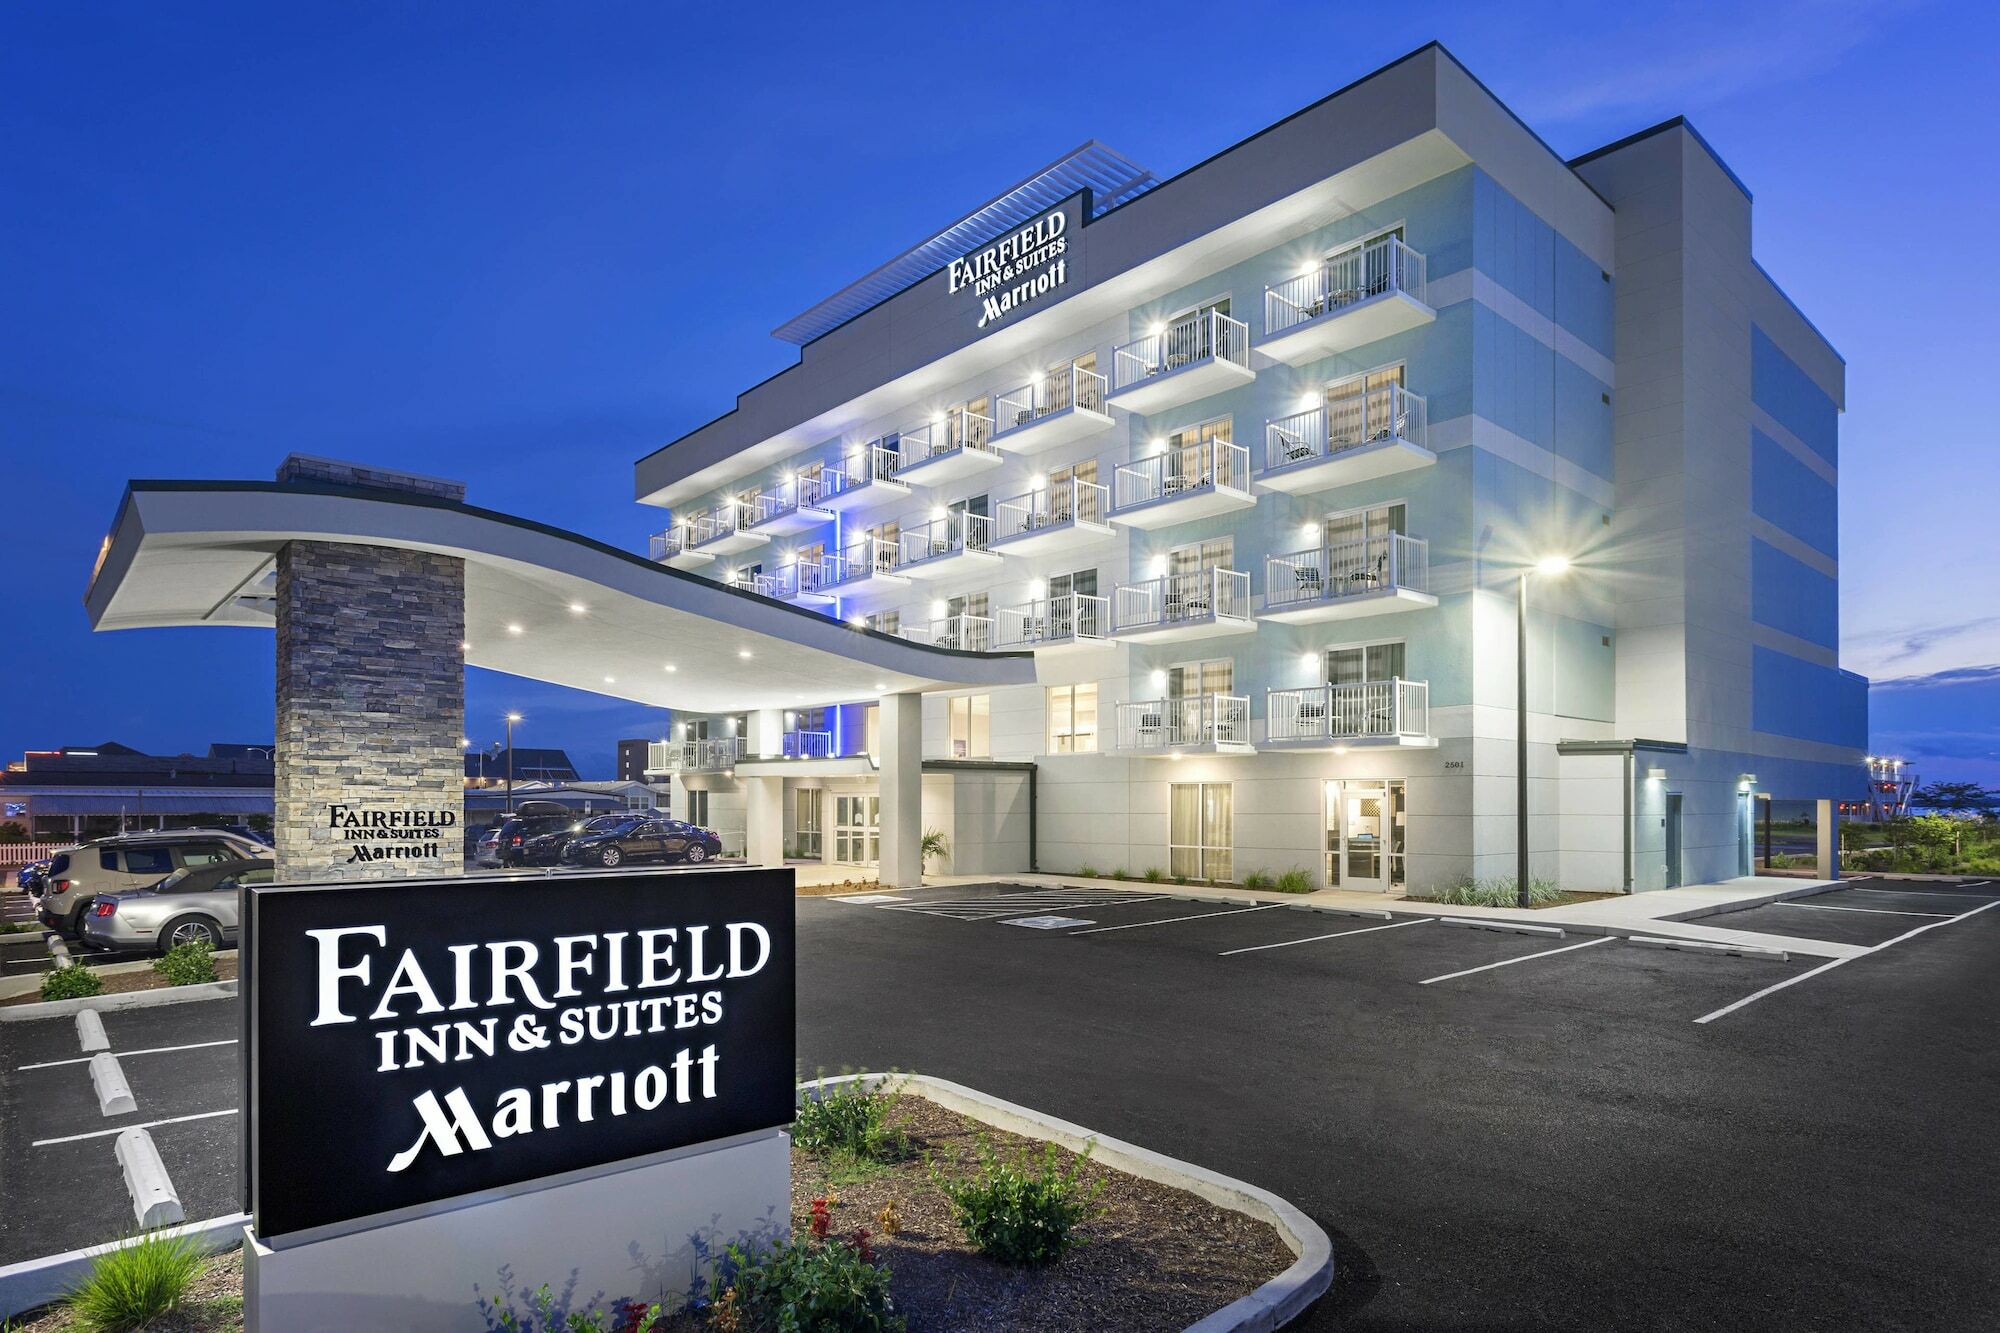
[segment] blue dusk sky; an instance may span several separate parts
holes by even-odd
[[[1167,177],[1431,39],[1440,40],[1566,157],[1685,113],[1756,195],[1757,254],[1848,360],[1841,491],[1844,657],[1873,678],[1874,744],[1912,756],[1924,776],[2000,781],[2000,567],[1990,546],[2000,502],[1993,429],[2000,288],[1994,7],[1975,3],[1404,4],[1388,7],[1162,1],[1142,7],[869,5],[40,3],[0,3],[0,479],[6,646],[0,653],[0,753],[113,739],[168,753],[272,735],[272,637],[249,629],[89,633],[80,593],[125,481],[134,477],[265,477],[295,449],[468,479],[470,500],[639,549],[661,515],[632,501],[634,459],[730,408],[735,394],[794,360],[768,330],[1089,137]],[[616,737],[659,733],[659,710],[472,670],[467,732],[484,744],[518,708],[521,744],[567,746],[587,774],[608,775]]]

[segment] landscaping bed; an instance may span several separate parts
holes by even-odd
[[[114,964],[96,964],[89,954],[81,960],[96,975],[102,984],[97,994],[116,994],[163,988],[173,984],[147,960],[124,961]],[[237,978],[237,954],[232,950],[213,955],[214,981],[231,980]],[[39,992],[31,992],[0,999],[0,1006],[40,1003],[44,998]]]
[[[807,1333],[816,1328],[885,1328],[992,1333],[1135,1333],[1186,1328],[1290,1269],[1296,1256],[1273,1227],[1189,1193],[1115,1170],[1055,1146],[999,1131],[916,1095],[853,1098],[849,1111],[864,1103],[866,1151],[794,1145],[792,1156],[793,1251],[873,1267],[887,1297],[880,1322],[805,1322]],[[1001,1232],[1024,1215],[1046,1220],[1047,1212],[1015,1211],[1022,1197],[1048,1199],[1034,1187],[1055,1180],[1075,1219],[1069,1244],[1035,1262],[1004,1262],[976,1248],[945,1186],[959,1191],[976,1178],[991,1183],[995,1163],[1002,1165],[1004,1204],[982,1215]],[[13,1325],[21,1333],[82,1333],[102,1327],[144,1329],[148,1333],[236,1333],[243,1328],[240,1253],[203,1259],[177,1308],[143,1323],[96,1325],[59,1306]],[[776,1326],[770,1315],[726,1297],[721,1304],[656,1319],[646,1333],[759,1333]],[[601,1321],[571,1327],[633,1333],[644,1325],[607,1309]],[[1014,1243],[1045,1244],[1046,1232],[1038,1226],[1009,1233]]]

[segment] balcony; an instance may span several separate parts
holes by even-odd
[[[989,550],[994,522],[988,515],[954,511],[920,526],[904,530],[900,536],[900,566],[903,573],[918,579],[947,578],[985,570],[991,572],[1003,563],[1001,556]]]
[[[1258,484],[1270,490],[1304,494],[1413,470],[1436,463],[1436,455],[1427,446],[1427,406],[1424,399],[1396,385],[1384,385],[1267,424],[1263,468],[1257,477]]]
[[[1115,424],[1105,409],[1106,381],[1102,375],[1075,366],[1000,395],[996,401],[996,427],[991,443],[1006,452],[1027,455],[1075,442]]]
[[[1002,650],[1030,649],[1038,652],[1106,646],[1110,627],[1109,599],[1102,596],[1082,594],[1061,594],[998,610],[993,647]]]
[[[913,642],[951,650],[974,652],[992,651],[993,645],[993,620],[988,616],[959,614],[935,618],[926,624],[903,626],[899,632],[901,637]]]
[[[1265,331],[1258,350],[1296,367],[1413,329],[1435,319],[1435,311],[1427,302],[1427,258],[1394,237],[1385,237],[1333,256],[1281,284],[1265,288]]]
[[[684,773],[729,773],[744,756],[744,740],[740,737],[650,742],[647,774]]]
[[[1121,704],[1117,709],[1117,750],[1161,757],[1189,753],[1254,753],[1249,740],[1249,700],[1244,696],[1211,693],[1182,698],[1173,698]]]
[[[900,436],[901,465],[896,477],[913,485],[936,486],[958,482],[1001,466],[1005,458],[991,442],[995,430],[992,417],[962,411],[948,417],[937,418]]]
[[[823,477],[786,476],[777,488],[760,496],[755,512],[747,517],[747,524],[758,533],[773,536],[794,535],[834,521],[834,513],[822,503]]]
[[[996,507],[991,549],[1012,554],[1051,553],[1086,546],[1113,533],[1107,520],[1110,493],[1104,485],[1072,478],[1002,501]]]
[[[1156,331],[1114,350],[1110,405],[1141,415],[1169,410],[1251,382],[1256,376],[1249,363],[1249,332],[1247,324],[1213,310]]]
[[[656,562],[678,569],[693,569],[712,562],[716,557],[716,552],[695,549],[691,542],[691,527],[684,523],[651,536],[649,544],[650,557]]]
[[[768,530],[758,530],[746,525],[755,517],[756,507],[732,499],[705,513],[695,516],[689,524],[692,549],[717,556],[737,554],[754,548],[770,539],[773,534]]]
[[[865,505],[908,497],[912,488],[899,477],[902,460],[899,439],[895,447],[879,441],[849,452],[843,467],[826,469],[821,478],[820,506],[826,510],[842,512]]]
[[[1244,447],[1218,440],[1168,450],[1116,468],[1110,521],[1126,526],[1149,529],[1181,523],[1255,506],[1255,498],[1250,489],[1249,453]]]
[[[835,594],[827,585],[831,575],[830,563],[825,560],[795,562],[781,567],[773,574],[761,577],[769,580],[769,592],[758,586],[756,590],[776,599],[800,606],[823,607],[835,602]]]
[[[1206,569],[1166,575],[1114,588],[1114,636],[1121,641],[1146,643],[1192,641],[1254,631],[1258,624],[1252,617],[1249,574],[1227,569]]]
[[[826,558],[822,589],[843,596],[861,596],[909,589],[910,579],[900,568],[900,544],[870,534],[849,545],[842,554]]]
[[[780,755],[786,759],[826,759],[834,756],[833,734],[829,731],[821,730],[789,730],[782,734]]]
[[[1339,752],[1351,747],[1430,747],[1436,744],[1429,731],[1427,681],[1391,680],[1268,691],[1265,746],[1271,749],[1328,749]]]
[[[1262,619],[1291,623],[1323,622],[1435,607],[1439,599],[1429,591],[1428,542],[1400,534],[1384,535],[1267,558]]]

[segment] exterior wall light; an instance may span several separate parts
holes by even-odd
[[[1664,781],[1667,776],[1667,771],[1664,767],[1653,766],[1646,770],[1646,779],[1650,782],[1657,782]]]

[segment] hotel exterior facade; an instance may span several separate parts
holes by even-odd
[[[669,511],[652,558],[754,596],[957,653],[1032,655],[1035,682],[923,693],[921,826],[946,833],[956,873],[1095,870],[1233,881],[1301,868],[1317,886],[1423,894],[1461,878],[1513,875],[1517,854],[1517,682],[1526,679],[1531,873],[1574,890],[1642,890],[1749,873],[1756,800],[1850,797],[1865,781],[1866,681],[1838,666],[1837,432],[1845,365],[1752,257],[1750,194],[1692,129],[1677,120],[1565,163],[1446,52],[1433,44],[1162,183],[1092,143],[784,326],[799,362],[740,396],[735,410],[637,462],[637,499]],[[914,715],[882,727],[876,700],[772,708],[676,714],[647,767],[674,780],[675,813],[743,834],[751,857],[875,863],[883,837],[914,839],[912,794],[885,817],[878,768],[884,730],[908,748]]]

